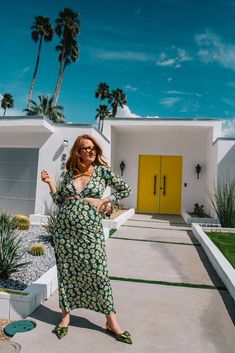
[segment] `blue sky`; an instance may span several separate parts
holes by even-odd
[[[7,115],[25,115],[22,111],[26,106],[28,93],[36,59],[37,45],[31,39],[31,26],[34,20],[34,16],[41,15],[50,17],[53,23],[59,11],[67,5],[80,13],[80,35],[78,36],[80,56],[78,62],[67,67],[58,103],[63,105],[68,122],[95,123],[95,110],[100,102],[93,96],[99,82],[107,82],[111,88],[122,88],[127,96],[127,107],[118,114],[122,116],[192,118],[223,118],[226,135],[235,135],[235,1],[227,0],[157,0],[133,1],[116,0],[112,1],[104,0],[77,1],[73,0],[57,0],[34,2],[28,0],[1,2],[1,11],[0,34],[1,38],[0,73],[0,94],[7,92],[13,94],[15,101],[15,109]],[[55,34],[53,42],[43,44],[39,69],[34,91],[34,99],[40,94],[51,95],[55,86],[59,67],[55,47],[58,43],[58,38]]]

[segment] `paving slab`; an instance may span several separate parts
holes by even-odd
[[[109,275],[112,276],[150,280],[178,282],[222,286],[223,284],[210,263],[202,247],[194,246],[145,242],[117,239],[111,237],[106,244],[106,250],[108,261]]]
[[[150,214],[142,213],[136,213],[130,217],[130,220],[144,220],[145,222],[149,221],[162,222],[168,222],[180,224],[186,224],[184,220],[181,215],[168,214],[164,214],[154,213],[153,214],[149,213]]]
[[[58,340],[56,336],[50,332],[60,319],[60,311],[58,307],[58,295],[57,291],[32,314],[26,319],[32,319],[37,322],[37,327],[29,332],[15,335],[13,339],[21,345],[21,353],[49,353],[53,352],[60,353],[68,352],[73,353],[81,352],[86,353],[117,353],[128,352],[141,353],[145,352],[152,353],[160,352],[167,353],[234,353],[235,341],[234,329],[235,315],[235,306],[228,292],[215,290],[172,287],[161,285],[115,281],[111,281],[117,312],[117,318],[122,328],[130,331],[132,336],[133,344],[129,345],[117,341],[105,331],[105,315],[86,309],[74,309],[71,314],[71,322],[68,333],[62,340]]]
[[[199,243],[193,234],[191,230],[179,230],[177,229],[171,230],[163,228],[153,228],[131,227],[127,227],[123,225],[114,232],[111,237],[123,237],[129,239],[149,240],[158,241],[172,242],[176,242],[180,243],[181,242],[191,244],[199,244]]]
[[[178,225],[172,222],[173,223],[165,222],[156,222],[150,221],[146,222],[141,220],[134,220],[136,221],[130,220],[129,219],[122,224],[125,226],[132,227],[136,227],[136,228],[140,227],[145,228],[162,229],[174,230],[190,230],[192,226],[188,226]]]

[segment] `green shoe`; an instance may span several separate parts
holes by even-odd
[[[131,336],[129,332],[127,331],[125,331],[121,333],[117,333],[106,327],[106,332],[110,333],[111,334],[116,337],[116,340],[120,341],[125,343],[132,344]]]
[[[52,332],[56,334],[59,339],[61,339],[67,334],[68,330],[68,326],[66,327],[61,327],[58,325],[57,324]]]

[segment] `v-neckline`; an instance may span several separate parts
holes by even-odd
[[[77,195],[80,195],[85,189],[90,182],[92,178],[93,180],[95,169],[97,166],[94,166],[91,177],[90,177],[88,181],[83,188],[78,194],[78,192],[74,183],[74,179],[72,177],[72,185],[74,189],[75,190]],[[73,175],[74,177],[74,173],[73,171]]]

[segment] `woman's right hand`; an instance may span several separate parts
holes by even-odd
[[[46,170],[42,170],[41,173],[41,180],[46,183],[49,184],[50,184],[54,181],[52,179]]]

